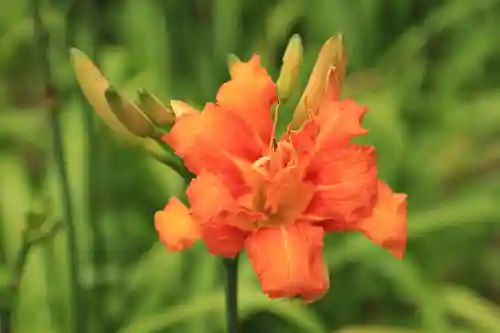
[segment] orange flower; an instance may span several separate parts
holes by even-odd
[[[315,109],[308,110],[310,116],[297,131],[290,129],[278,142],[274,137],[274,127],[271,112],[273,104],[277,103],[276,87],[266,70],[260,66],[259,56],[254,55],[249,62],[235,63],[231,69],[231,80],[222,85],[217,95],[216,103],[208,103],[201,113],[178,101],[171,106],[179,116],[171,131],[164,139],[184,161],[189,170],[196,175],[187,189],[190,210],[173,198],[162,211],[155,214],[155,225],[161,239],[169,250],[180,250],[191,246],[196,238],[203,240],[210,253],[225,257],[233,257],[244,249],[261,283],[263,292],[271,298],[297,296],[306,301],[313,301],[321,297],[329,287],[328,271],[322,256],[323,238],[326,231],[358,230],[364,233],[374,242],[390,250],[396,257],[401,258],[405,249],[406,195],[393,193],[387,185],[378,180],[374,147],[352,143],[351,139],[367,132],[359,125],[367,109],[348,99],[339,100],[340,83],[334,66],[329,70],[325,93]]]

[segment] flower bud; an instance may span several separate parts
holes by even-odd
[[[183,176],[188,174],[182,164],[175,160],[175,155],[167,151],[158,141],[162,133],[160,129],[156,128],[150,119],[134,104],[124,99],[112,88],[107,80],[89,58],[86,54],[76,48],[72,48],[70,52],[76,77],[84,95],[95,111],[103,120],[107,126],[115,132],[119,137],[130,145],[137,148],[165,164],[170,166]],[[141,103],[144,104],[144,97]]]
[[[241,63],[241,60],[234,54],[229,54],[227,58],[228,66],[229,71],[232,76],[232,69],[235,64]]]
[[[106,99],[113,112],[121,123],[132,133],[140,137],[152,137],[156,134],[156,129],[151,120],[133,103],[122,98],[114,88],[110,87],[105,92]]]
[[[315,65],[310,76],[308,83],[294,113],[292,124],[295,128],[299,127],[307,119],[309,111],[319,108],[325,97],[334,100],[338,100],[342,84],[344,78],[347,61],[347,54],[343,35],[339,33],[338,35],[327,40],[320,51]],[[335,80],[331,80],[333,74]],[[331,72],[333,68],[334,73]]]
[[[190,115],[199,113],[199,111],[187,103],[184,102],[179,100],[172,100],[170,103],[172,110],[177,118],[178,118],[184,115]]]
[[[292,36],[288,44],[283,57],[283,62],[278,80],[277,81],[277,86],[278,94],[280,101],[284,101],[290,97],[291,93],[296,84],[298,78],[303,57],[303,49],[302,42],[300,36],[296,34],[297,35]]]
[[[139,92],[139,100],[140,102],[139,107],[146,115],[150,119],[154,122],[159,125],[164,125],[168,126],[172,125],[175,121],[175,115],[173,111],[165,106],[152,94],[148,90],[143,90]]]
[[[123,139],[133,144],[138,144],[137,140],[138,138],[134,135],[122,124],[120,122],[110,108],[105,96],[105,92],[110,86],[110,84],[100,71],[88,57],[85,53],[73,47],[70,51],[73,67],[78,82],[85,97],[94,110],[103,120],[106,125]]]

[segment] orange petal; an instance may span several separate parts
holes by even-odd
[[[215,255],[229,258],[233,258],[243,249],[248,232],[246,232],[229,224],[230,222],[226,216],[209,220],[200,226],[201,236],[205,243],[209,252]]]
[[[389,186],[380,180],[378,183],[378,198],[375,206],[372,215],[366,218],[361,219],[357,224],[357,228],[363,232],[375,243],[389,250],[396,258],[403,259],[406,243],[406,216],[407,194],[393,193]]]
[[[203,112],[199,114],[190,114],[180,117],[176,122],[171,131],[164,139],[184,161],[186,165],[193,173],[198,174],[204,169],[216,174],[223,175],[232,191],[241,186],[242,181],[240,173],[232,158],[239,158],[246,161],[254,161],[261,155],[263,147],[246,123],[237,115],[215,104],[207,104]]]
[[[365,216],[371,212],[377,191],[377,172],[374,147],[351,144],[331,151],[324,151],[315,155],[309,167],[306,179],[316,185],[316,191],[305,214],[329,220],[333,220],[339,223],[347,223],[352,220],[356,220],[361,216]]]
[[[323,256],[322,248],[318,248],[316,252],[313,253],[310,259],[311,280],[316,282],[307,292],[303,292],[301,297],[303,301],[308,303],[313,302],[321,298],[325,295],[328,290],[330,286],[329,275],[328,269],[324,261]]]
[[[309,119],[301,127],[298,131],[291,131],[289,138],[298,154],[301,164],[305,165],[309,163],[311,156],[316,152],[321,152],[325,150],[333,150],[342,145],[346,144],[353,138],[357,136],[366,134],[368,132],[360,126],[363,117],[367,110],[366,108],[357,104],[351,100],[347,99],[340,102],[332,102],[324,103],[317,113],[311,112]]]
[[[154,217],[155,223],[155,227],[161,240],[170,251],[179,251],[191,247],[196,240],[199,239],[199,230],[197,222],[192,218],[187,207],[180,202],[177,198],[172,197],[165,207],[163,211],[156,212]]]
[[[179,119],[165,139],[172,147],[179,156],[189,159],[193,159],[193,155],[197,155],[197,150],[204,150],[204,145],[209,145],[230,155],[254,161],[261,155],[263,146],[257,141],[252,132],[243,119],[226,109],[209,102],[205,107],[202,113],[198,114],[189,113]],[[197,164],[203,165],[203,161],[199,161]]]
[[[196,179],[192,180],[186,192],[191,205],[191,211],[194,217],[201,223],[215,217],[218,217],[223,212],[234,211],[237,207],[236,201],[228,189],[220,178],[213,174],[208,172],[202,172]]]
[[[226,107],[240,116],[252,127],[254,131],[260,138],[266,144],[270,142],[273,126],[273,122],[271,116],[271,105],[277,101],[277,97],[276,86],[267,72],[260,64],[260,58],[255,54],[250,61],[237,63],[231,67],[231,80],[223,84],[220,88],[217,95],[217,101],[221,106]]]
[[[247,238],[245,249],[253,268],[258,276],[263,292],[271,298],[302,296],[307,300],[311,300],[323,294],[328,287],[328,278],[321,255],[324,233],[321,227],[305,223],[296,223],[278,228],[259,229]]]
[[[213,254],[228,257],[234,257],[243,247],[247,232],[242,229],[252,224],[252,215],[246,215],[244,210],[240,208],[235,199],[231,194],[221,179],[214,175],[207,172],[202,172],[198,178],[192,181],[187,191],[187,194],[191,204],[191,209],[193,214],[199,222],[201,235],[209,251]]]
[[[266,194],[265,207],[266,211],[270,212],[270,220],[275,220],[280,224],[285,224],[290,223],[297,219],[305,210],[308,206],[314,193],[315,188],[313,184],[304,182],[301,177],[300,170],[296,167],[287,167],[279,172],[273,180],[266,188]]]
[[[348,99],[345,99],[339,102],[330,102],[323,105],[320,109],[318,115],[313,119],[320,125],[319,133],[316,139],[316,150],[328,149],[333,145],[345,143],[357,136],[363,135],[367,133],[367,131],[361,127],[361,122],[367,110],[367,108],[358,104],[352,100]]]

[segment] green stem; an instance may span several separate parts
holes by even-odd
[[[96,200],[100,193],[102,193],[102,184],[98,181],[101,179],[100,156],[101,151],[97,143],[98,128],[95,119],[93,111],[82,97],[82,94],[77,94],[81,101],[83,114],[83,123],[86,135],[87,151],[86,155],[87,159],[87,172],[86,176],[87,190],[86,204],[88,215],[88,224],[91,231],[92,243],[91,257],[93,269],[93,279],[94,283],[92,293],[92,315],[96,326],[88,329],[102,331],[105,323],[105,314],[107,291],[105,287],[105,272],[107,260],[107,255],[105,247],[105,239],[100,220],[100,205],[98,204],[102,200]],[[79,13],[84,13],[84,26],[87,26],[90,36],[88,47],[92,52],[91,57],[98,66],[99,62],[99,48],[100,42],[99,38],[100,32],[103,22],[98,8],[94,8],[98,5],[95,0],[89,0],[83,1],[73,0],[69,8],[67,18],[67,31],[66,42],[68,49],[76,46],[75,40],[77,36],[77,29],[79,22]]]
[[[42,81],[45,87],[45,95],[47,106],[47,111],[52,132],[52,144],[57,173],[61,187],[61,191],[65,221],[67,230],[67,247],[69,259],[69,276],[71,293],[70,294],[70,301],[73,318],[70,332],[75,333],[84,333],[86,330],[85,326],[86,322],[85,309],[83,302],[79,271],[76,237],[71,198],[68,175],[66,169],[64,152],[63,147],[60,115],[61,111],[60,106],[57,100],[56,89],[52,81],[49,57],[49,37],[41,18],[40,9],[40,0],[30,0],[30,6],[32,10],[34,41],[42,73]]]
[[[15,295],[18,291],[21,280],[27,260],[28,255],[31,248],[33,244],[29,242],[26,235],[23,235],[23,237],[20,249],[18,251],[17,256],[12,272],[11,281],[10,279],[9,288],[11,293]]]
[[[223,263],[225,271],[225,278],[226,282],[225,291],[226,319],[226,328],[228,333],[239,333],[238,314],[238,271],[239,255],[231,259],[227,258],[223,259]],[[195,176],[183,165],[176,169],[175,169],[185,180],[188,185]]]
[[[32,245],[27,239],[26,235],[23,234],[21,245],[17,253],[16,261],[15,261],[7,291],[6,297],[8,298],[8,303],[6,307],[0,309],[0,333],[12,333],[12,320],[14,305],[14,301],[17,295],[20,283],[24,270],[27,260],[28,254],[30,250]]]
[[[3,333],[12,333],[12,312],[10,308],[0,308],[0,332]]]
[[[227,258],[223,259],[223,263],[225,271],[225,278],[226,282],[225,291],[226,319],[226,325],[227,333],[239,333],[238,312],[238,271],[239,255],[231,259]],[[184,175],[183,177],[188,185],[195,176],[188,170],[183,165],[178,171],[180,175]]]
[[[233,259],[224,259],[224,264],[226,275],[226,286],[225,290],[226,304],[226,328],[228,333],[239,333],[238,318],[238,305],[237,307],[238,299],[237,295],[238,277],[238,255]]]

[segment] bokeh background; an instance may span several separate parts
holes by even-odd
[[[16,299],[0,294],[0,319],[4,322],[10,312],[13,333],[72,333],[71,318],[75,315],[86,333],[224,332],[223,273],[219,259],[207,254],[201,243],[185,253],[167,253],[154,232],[152,215],[166,203],[170,195],[183,192],[183,183],[175,173],[153,159],[123,144],[99,121],[89,122],[95,117],[79,91],[69,61],[68,47],[76,46],[91,56],[114,85],[131,97],[138,88],[147,88],[165,102],[180,98],[199,106],[213,99],[218,86],[228,78],[226,56],[232,51],[245,60],[255,51],[261,54],[264,63],[276,78],[288,37],[297,32],[304,38],[305,59],[301,74],[302,89],[322,42],[339,31],[345,32],[350,60],[344,95],[354,97],[371,108],[363,123],[370,131],[366,141],[376,144],[381,177],[398,191],[409,193],[408,250],[403,262],[356,234],[336,234],[327,236],[325,252],[331,275],[331,289],[323,300],[308,306],[292,301],[268,301],[263,295],[244,255],[241,260],[239,301],[243,332],[375,333],[422,332],[500,332],[500,37],[500,1],[494,0],[308,0],[175,0],[99,0],[42,0],[40,13],[50,39],[50,68],[57,96],[48,102],[33,38],[32,0],[0,0],[0,280],[6,289],[19,254],[28,211],[47,210],[47,221],[66,221],[59,174],[55,163],[49,105],[55,100],[60,112],[62,136],[71,197],[76,253],[68,253],[68,227],[30,250]],[[69,271],[78,269],[80,297],[74,309]],[[285,114],[293,109],[294,98],[282,109]]]

